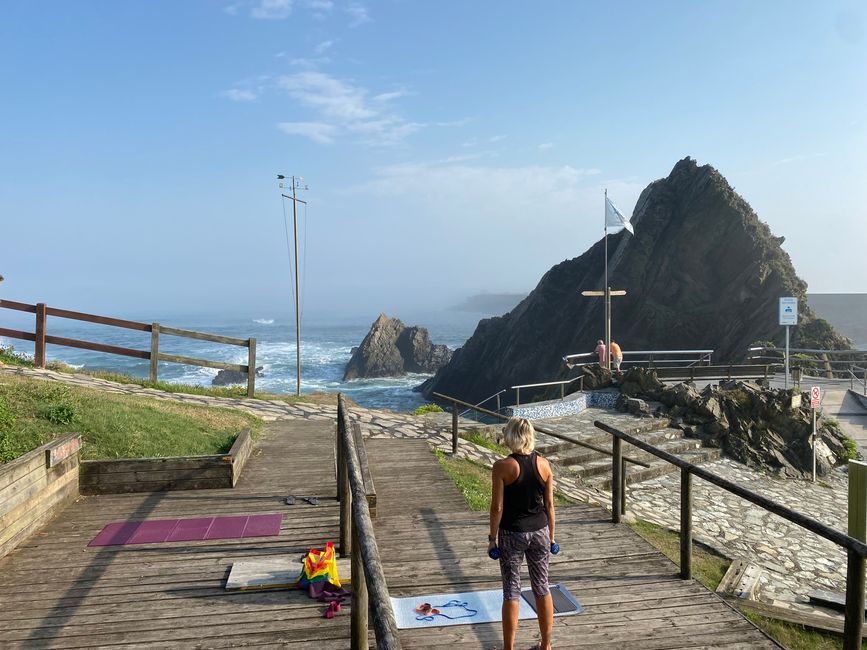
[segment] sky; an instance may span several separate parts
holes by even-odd
[[[529,292],[552,265],[579,255],[603,235],[603,190],[629,215],[642,189],[687,155],[717,168],[772,228],[812,292],[867,292],[864,258],[867,236],[867,5],[850,1],[558,2],[452,2],[285,0],[37,2],[5,0],[0,6],[0,267],[3,298],[113,315],[178,312],[252,313],[265,318],[291,307],[292,204],[282,199],[276,174],[304,176],[298,215],[302,302],[308,312],[361,313],[447,307],[475,293]]]

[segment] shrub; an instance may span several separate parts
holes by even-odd
[[[47,420],[53,424],[62,425],[69,425],[74,421],[77,415],[76,409],[71,403],[63,402],[51,403],[43,406],[38,409],[37,416],[43,419]]]
[[[17,418],[13,410],[0,394],[0,432],[9,430],[15,423]]]
[[[422,415],[426,413],[436,413],[443,412],[443,409],[439,405],[431,403],[432,404],[426,404],[419,407],[413,411],[412,415]]]

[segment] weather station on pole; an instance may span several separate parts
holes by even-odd
[[[301,395],[301,342],[300,329],[301,319],[298,250],[298,220],[297,207],[299,203],[305,206],[305,216],[307,203],[296,196],[298,190],[309,190],[308,186],[303,181],[303,177],[290,176],[288,180],[285,175],[277,174],[278,185],[281,190],[281,202],[283,206],[284,228],[289,256],[294,262],[294,290],[296,333],[296,358],[297,372],[296,397]],[[288,227],[285,206],[285,200],[292,200],[294,244],[294,257],[289,249]],[[283,190],[288,182],[291,195],[284,193]]]
[[[606,369],[611,370],[611,296],[626,296],[626,290],[612,290],[609,285],[608,270],[608,231],[609,227],[616,229],[625,228],[630,234],[634,235],[634,231],[631,223],[614,205],[608,197],[606,188],[605,196],[604,242],[605,242],[604,282],[602,291],[596,290],[585,290],[581,292],[584,297],[604,297],[604,332]]]

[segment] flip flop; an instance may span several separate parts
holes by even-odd
[[[296,498],[292,495],[290,495],[286,497],[285,501],[286,505],[295,505],[296,502]]]
[[[318,498],[314,496],[315,497],[303,497],[303,500],[309,504],[315,506],[319,505],[320,502]]]

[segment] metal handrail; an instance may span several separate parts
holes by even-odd
[[[520,392],[521,388],[538,387],[559,385],[561,389],[560,392],[561,393],[560,398],[561,400],[565,398],[565,386],[580,380],[581,384],[579,390],[583,390],[584,375],[580,375],[580,376],[567,380],[538,383],[524,385],[512,386],[511,389],[516,390],[516,405],[520,405]]]
[[[848,557],[846,601],[846,616],[844,630],[845,648],[860,648],[865,604],[865,581],[864,572],[867,544],[806,515],[800,513],[670,454],[603,422],[596,420],[594,426],[614,436],[612,467],[612,522],[620,523],[621,506],[626,497],[622,480],[622,462],[618,462],[618,457],[621,453],[621,440],[681,468],[681,505],[680,576],[688,580],[691,576],[692,527],[691,522],[691,474],[696,476],[818,535],[847,550]]]
[[[480,406],[486,402],[500,395],[509,389],[502,389],[496,393],[486,398],[475,405],[476,406]],[[467,409],[460,413],[461,418],[465,413],[469,412],[470,409]],[[497,408],[498,413],[500,409],[499,401],[498,399]]]
[[[381,650],[401,650],[398,629],[372,524],[358,452],[352,434],[343,394],[338,394],[337,432],[339,453],[338,474],[338,492],[341,503],[341,545],[344,546],[346,525],[351,523],[352,587],[351,630],[351,649],[368,648],[368,601],[372,608],[372,617],[377,643],[377,648]],[[351,508],[351,516],[345,516]]]
[[[502,420],[509,420],[509,417],[489,410],[478,407],[453,397],[439,393],[433,391],[432,395],[437,398],[452,403],[452,453],[456,453],[458,444],[457,407],[459,406],[475,410],[483,414]],[[534,426],[535,431],[592,450],[611,457],[612,453],[605,449],[576,439],[548,429]],[[627,462],[647,468],[649,464],[639,460],[624,456],[622,461]]]
[[[814,349],[804,348],[793,348],[789,347],[789,353],[803,353],[845,355],[867,355],[867,350],[859,350],[855,349],[845,350]],[[785,348],[781,348],[765,346],[753,347],[748,348],[747,352],[766,351],[773,351],[785,354]]]

